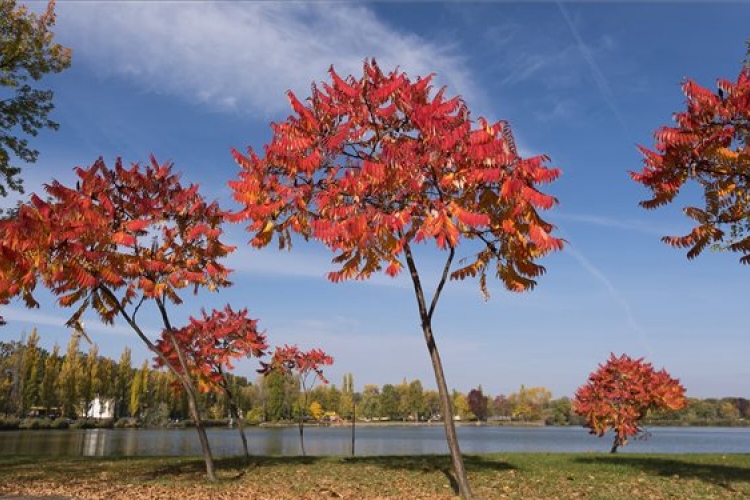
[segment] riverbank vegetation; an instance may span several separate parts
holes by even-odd
[[[329,498],[352,499],[445,499],[456,498],[447,456],[328,457],[253,457],[248,467],[239,458],[217,460],[219,482],[208,484],[201,458],[140,458],[132,459],[17,457],[0,457],[0,495],[65,495],[83,500],[98,499],[181,498],[185,500],[209,498],[226,499],[308,499]],[[510,453],[506,454],[466,455],[466,467],[476,495],[484,499],[558,499],[605,498],[609,500],[640,498],[654,500],[681,498],[700,499],[733,499],[750,497],[750,455],[635,455]]]
[[[55,346],[51,352],[41,347],[39,334],[35,330],[21,341],[0,342],[0,429],[85,427],[187,426],[189,418],[186,400],[182,391],[176,390],[174,376],[167,371],[152,369],[147,363],[133,368],[129,349],[125,348],[117,360],[99,355],[95,343],[82,353],[79,337],[73,335],[65,353]],[[357,422],[380,423],[441,421],[437,391],[424,388],[420,379],[385,385],[365,384],[360,391],[354,391],[353,375],[349,374],[345,383],[315,386],[307,395],[303,417],[309,421],[349,421],[356,415]],[[480,386],[466,393],[454,390],[451,397],[460,421],[502,425],[582,425],[582,420],[572,412],[570,399],[566,397],[554,398],[549,390],[543,387],[520,387],[518,391],[507,395],[487,395]],[[247,425],[293,422],[300,416],[300,386],[297,378],[276,372],[253,380],[227,373],[227,380]],[[749,426],[750,402],[744,397],[700,398],[688,398],[688,404],[681,410],[647,415],[643,425],[702,426]],[[199,405],[208,425],[225,425],[229,423],[230,403],[222,392],[198,394]]]

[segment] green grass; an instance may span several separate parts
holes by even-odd
[[[241,499],[303,499],[326,498],[369,499],[412,499],[455,498],[455,487],[448,456],[388,456],[384,457],[255,457],[246,465],[239,459],[223,459],[216,461],[220,479],[216,484],[206,482],[203,462],[197,458],[169,458],[157,457],[125,459],[12,457],[0,458],[0,495],[37,494],[68,495],[79,499],[160,498],[175,500],[189,500],[194,498]],[[750,498],[750,455],[637,455],[510,453],[500,454],[468,455],[465,460],[475,494],[483,499],[654,499],[709,499]]]

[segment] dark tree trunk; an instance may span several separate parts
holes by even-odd
[[[425,340],[433,367],[441,405],[447,442],[451,457],[459,495],[462,499],[470,500],[474,498],[468,479],[456,432],[452,407],[439,352],[433,335],[431,321],[436,306],[443,287],[447,279],[455,250],[451,248],[440,280],[429,308],[427,307],[421,281],[408,243],[404,248],[407,264],[410,272],[419,309],[421,324]]]
[[[616,453],[618,449],[621,444],[620,440],[618,436],[615,436],[615,437],[612,448],[611,447],[610,453],[614,454],[615,453]]]
[[[434,372],[443,414],[446,437],[451,456],[455,474],[459,489],[459,495],[463,498],[468,500],[473,498],[464,463],[460,450],[454,420],[454,415],[439,353],[435,343],[430,324],[423,324],[423,330]]]
[[[298,423],[299,434],[300,444],[301,450],[303,457],[306,456],[306,452],[304,444],[304,428],[303,415],[302,411],[300,411]]]

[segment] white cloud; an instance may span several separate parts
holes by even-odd
[[[436,72],[441,83],[475,103],[479,98],[462,60],[450,47],[439,46],[414,35],[401,33],[384,24],[372,11],[361,5],[293,2],[85,2],[59,4],[58,30],[62,41],[74,48],[74,57],[90,64],[103,76],[119,76],[134,80],[151,91],[177,95],[186,100],[203,103],[214,109],[274,113],[288,109],[283,93],[290,88],[305,98],[312,80],[322,80],[330,65],[334,64],[340,74],[361,74],[362,60],[375,56],[384,69],[399,66],[413,76]]]

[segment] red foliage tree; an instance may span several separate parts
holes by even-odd
[[[181,302],[178,292],[189,287],[195,292],[202,287],[212,289],[229,285],[228,271],[219,261],[233,249],[220,241],[225,214],[216,203],[207,203],[199,193],[197,185],[183,186],[169,164],[160,164],[152,157],[150,165],[125,168],[119,158],[112,170],[100,159],[88,168],[76,168],[78,181],[72,188],[55,181],[45,187],[48,199],[33,195],[28,203],[21,205],[16,217],[0,222],[0,303],[20,295],[28,307],[38,307],[34,292],[38,282],[55,294],[61,307],[77,307],[67,323],[71,326],[79,325],[83,313],[91,308],[105,323],[112,323],[118,315],[122,317],[156,356],[164,356],[139,325],[135,316],[145,302],[156,304],[168,337],[175,343],[174,330],[169,319],[168,304]],[[184,356],[180,357],[176,376],[186,391],[191,414],[196,424],[210,479],[216,478],[209,444],[198,413],[195,390]]]
[[[342,78],[331,68],[331,82],[312,86],[312,96],[304,104],[288,91],[293,113],[285,122],[272,124],[273,137],[261,156],[250,148],[246,155],[234,152],[241,169],[238,180],[230,182],[235,198],[244,207],[234,219],[251,221],[247,229],[254,234],[251,243],[258,248],[267,245],[276,233],[281,247],[290,247],[292,233],[319,240],[335,253],[333,263],[341,267],[327,275],[333,281],[368,278],[378,270],[395,277],[406,266],[413,283],[424,337],[430,354],[441,399],[447,438],[461,496],[472,497],[458,445],[447,387],[432,328],[432,316],[446,280],[479,276],[480,289],[487,296],[486,272],[498,276],[509,290],[522,291],[532,288],[545,269],[534,260],[562,247],[562,240],[551,236],[552,226],[540,218],[536,210],[551,208],[557,200],[539,191],[537,185],[555,180],[560,171],[545,167],[546,156],[523,158],[517,153],[507,122],[488,123],[483,117],[472,123],[468,108],[459,97],[445,98],[445,88],[432,92],[432,75],[413,81],[398,70],[385,75],[374,61],[367,61],[362,78]],[[430,302],[426,299],[413,251],[414,244],[433,241],[447,258]],[[453,267],[456,250],[462,240],[472,240],[471,252],[457,269]]]
[[[633,179],[650,189],[653,195],[651,199],[641,202],[641,206],[650,209],[672,202],[687,182],[696,182],[703,190],[704,204],[702,208],[691,206],[684,208],[684,213],[696,223],[692,231],[684,236],[667,236],[662,239],[669,245],[680,248],[688,248],[687,257],[692,259],[708,246],[742,253],[741,263],[750,264],[750,66],[744,66],[736,82],[718,79],[716,93],[688,79],[682,86],[687,98],[687,109],[674,115],[677,127],[662,127],[654,134],[656,139],[655,151],[641,147],[645,165],[642,171],[630,173]]]
[[[276,348],[270,363],[261,362],[262,366],[261,372],[266,373],[276,371],[296,377],[299,382],[301,391],[300,395],[298,417],[298,425],[301,451],[304,457],[306,454],[304,443],[304,415],[309,405],[309,393],[317,381],[327,385],[328,381],[323,374],[323,366],[333,365],[333,358],[320,349],[312,349],[308,351],[302,351],[296,346],[286,346]]]
[[[232,360],[247,357],[263,357],[268,347],[265,334],[257,329],[257,321],[247,317],[247,308],[235,312],[229,305],[221,311],[214,309],[210,315],[202,310],[202,317],[198,319],[191,317],[187,326],[171,332],[164,330],[156,345],[161,354],[155,358],[156,367],[163,367],[167,361],[171,370],[183,373],[180,357],[184,358],[189,371],[188,376],[195,376],[198,381],[197,389],[202,392],[221,391],[225,394],[229,403],[231,415],[236,419],[246,458],[250,456],[244,429],[244,423],[227,378],[227,372],[233,368]]]
[[[678,410],[686,405],[685,390],[678,380],[671,377],[665,370],[655,371],[650,363],[644,363],[643,358],[633,359],[624,354],[618,358],[612,353],[606,363],[599,365],[598,369],[589,376],[588,382],[577,390],[573,403],[573,411],[585,419],[585,426],[589,428],[591,433],[601,437],[610,429],[615,433],[614,442],[610,452],[615,453],[619,447],[627,444],[629,438],[643,432],[639,424],[649,411]]]
[[[467,400],[470,410],[476,417],[480,421],[486,421],[488,412],[488,397],[484,395],[481,385],[478,388],[470,390],[467,396]]]

